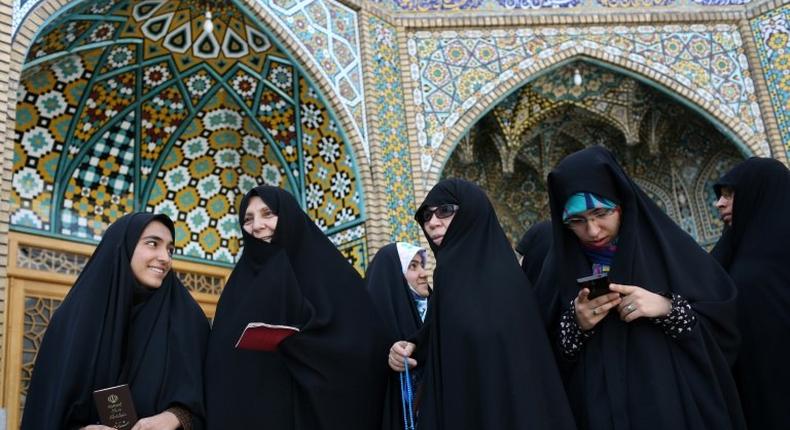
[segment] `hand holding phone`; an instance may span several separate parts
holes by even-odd
[[[577,283],[580,289],[576,299],[574,299],[574,307],[577,320],[582,330],[586,331],[591,329],[607,316],[610,310],[619,305],[623,301],[617,292],[612,290],[607,275],[601,274],[577,279]],[[583,291],[586,289],[589,293]]]
[[[609,293],[612,292],[609,287],[609,280],[607,274],[598,274],[576,279],[576,282],[580,289],[587,288],[590,292],[588,296],[588,300],[592,300],[596,298]]]

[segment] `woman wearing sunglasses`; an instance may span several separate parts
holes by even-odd
[[[593,146],[567,157],[547,176],[553,229],[553,246],[537,284],[536,288],[558,357],[571,404],[580,429],[600,430],[619,429],[745,429],[738,397],[730,370],[738,342],[735,317],[735,288],[725,272],[629,178],[608,150]],[[609,273],[600,296],[592,298],[590,288],[580,288],[576,280],[597,273]]]
[[[434,290],[424,326],[412,342],[397,341],[390,350],[389,364],[393,370],[403,371],[405,358],[411,367],[422,367],[424,374],[420,407],[419,428],[435,430],[460,430],[575,429],[572,417],[532,291],[529,287],[489,200],[480,187],[462,180],[452,179],[440,182],[430,191],[415,217],[422,227],[437,260],[434,276]]]

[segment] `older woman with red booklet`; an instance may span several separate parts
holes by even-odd
[[[244,242],[242,255],[220,297],[210,338],[206,366],[206,392],[208,429],[266,429],[289,430],[337,429],[376,429],[380,424],[386,374],[387,337],[383,325],[372,304],[359,275],[301,208],[294,197],[286,191],[275,187],[261,186],[249,191],[242,201],[239,216]],[[245,329],[267,333],[265,341],[250,349],[236,348]],[[276,334],[277,328],[246,328],[251,323],[296,327],[300,330],[278,342],[268,334]]]

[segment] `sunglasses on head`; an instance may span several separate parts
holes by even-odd
[[[437,218],[442,219],[452,216],[455,212],[459,210],[459,205],[453,204],[444,204],[438,206],[433,209],[426,208],[422,210],[419,216],[423,223],[427,222],[435,215]]]

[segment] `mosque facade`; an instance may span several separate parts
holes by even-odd
[[[167,214],[176,222],[176,271],[209,316],[242,246],[237,212],[242,195],[260,183],[288,189],[351,264],[362,273],[374,252],[389,241],[423,241],[412,214],[431,187],[443,177],[462,177],[480,184],[489,194],[508,236],[514,241],[533,223],[548,217],[545,176],[564,155],[594,144],[612,149],[636,182],[684,229],[706,248],[716,243],[722,227],[715,210],[712,183],[731,166],[750,156],[773,157],[787,164],[790,147],[790,1],[738,0],[14,0],[0,4],[0,117],[3,136],[0,223],[0,428],[17,428],[36,351],[48,321],[109,224],[126,212],[153,211]]]

